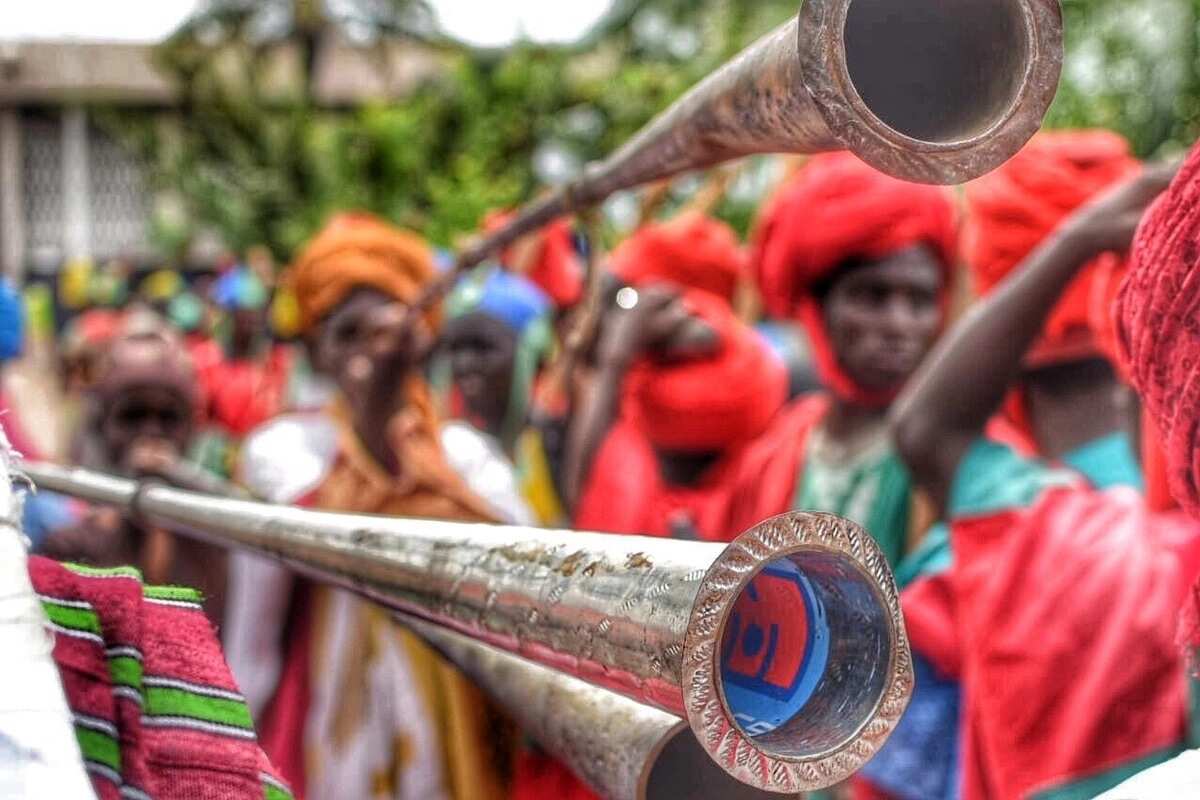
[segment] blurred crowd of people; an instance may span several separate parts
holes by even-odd
[[[0,291],[0,356],[8,375],[3,430],[20,453],[214,493],[324,510],[543,526],[721,542],[789,509],[832,512],[863,525],[898,576],[916,669],[917,691],[899,730],[861,774],[830,796],[924,800],[1092,797],[1200,742],[1200,716],[1189,691],[1188,638],[1177,625],[1200,567],[1200,528],[1192,517],[1197,365],[1197,155],[1147,222],[1129,260],[1138,221],[1175,172],[1138,163],[1123,139],[1104,130],[1041,134],[1004,167],[956,192],[885,177],[847,154],[818,155],[792,171],[763,206],[746,243],[726,224],[696,209],[644,225],[605,255],[563,220],[517,243],[431,306],[419,302],[449,261],[414,233],[353,210],[333,217],[282,269],[231,263],[202,281],[156,271],[100,307],[79,309],[51,341],[40,343],[18,292]],[[211,738],[255,728],[262,751],[235,762],[222,796],[331,798],[586,798],[592,793],[507,723],[467,680],[370,604],[253,557],[229,553],[76,501],[40,492],[26,502],[25,529],[40,555],[91,569],[81,575],[40,562],[39,592],[50,597],[102,571],[134,566],[147,585],[194,586],[220,641],[231,669],[217,683],[239,703],[241,727],[197,710]],[[156,778],[114,766],[91,772],[95,786],[136,786]],[[590,258],[604,271],[591,283]]]

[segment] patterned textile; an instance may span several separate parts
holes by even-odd
[[[95,570],[34,557],[29,562],[30,577],[46,613],[55,642],[53,656],[59,668],[82,756],[99,800],[123,798],[166,800],[289,800],[292,796],[259,746],[251,717],[225,662],[215,635],[203,612],[198,593],[185,588],[145,586],[134,569]]]

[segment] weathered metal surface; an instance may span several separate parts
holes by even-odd
[[[891,572],[873,540],[857,525],[829,515],[794,513],[764,523],[728,545],[503,526],[335,514],[224,499],[41,464],[26,468],[37,485],[95,502],[116,505],[151,522],[227,546],[239,546],[279,559],[298,571],[359,593],[401,613],[414,616],[629,698],[687,718],[701,745],[722,768],[748,785],[781,793],[830,786],[856,770],[889,735],[905,706],[912,687],[911,659]],[[832,656],[808,705],[768,735],[748,736],[733,716],[723,690],[721,638],[738,598],[762,569],[783,559],[816,586],[832,633]],[[782,617],[806,615],[803,601],[779,610]]]
[[[884,172],[914,182],[955,184],[986,174],[1015,154],[1039,127],[1057,90],[1064,52],[1060,0],[975,0],[959,3],[923,0],[805,0],[797,17],[762,38],[689,91],[606,160],[588,166],[581,177],[525,207],[512,221],[464,250],[453,269],[428,294],[429,301],[440,296],[458,272],[472,267],[558,217],[597,205],[615,192],[750,155],[773,153],[811,153],[847,149]],[[913,58],[924,61],[925,73],[912,74],[904,69]],[[892,113],[893,108],[910,108],[925,119],[908,119]],[[896,34],[897,25],[908,23],[903,34]]]

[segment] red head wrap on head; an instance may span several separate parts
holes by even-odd
[[[740,281],[745,273],[746,257],[735,232],[726,224],[697,211],[690,211],[664,223],[654,223],[644,226],[614,250],[611,256],[612,269],[626,284],[637,285],[654,281],[666,281],[685,288],[700,289],[724,298],[732,305]]]
[[[990,292],[1078,207],[1140,168],[1126,141],[1117,134],[1100,130],[1038,134],[1024,149],[1002,167],[966,187],[969,215],[964,234],[964,252],[980,295]],[[1041,339],[1028,356],[1030,366],[1045,365],[1105,354],[1105,341],[1111,341],[1111,332],[1106,323],[1097,329],[1097,322],[1106,321],[1124,265],[1116,255],[1105,254],[1089,265],[1075,279],[1047,321]]]
[[[945,271],[947,288],[955,257],[955,211],[948,193],[940,188],[903,182],[880,173],[846,152],[816,156],[766,205],[754,233],[752,261],[767,310],[776,317],[798,317],[807,329],[818,369],[825,384],[841,398],[868,405],[887,405],[897,392],[875,393],[861,388],[840,367],[824,327],[823,315],[812,293],[815,285],[830,277],[837,268],[852,258],[881,259],[920,243],[930,245]]]
[[[721,451],[760,435],[787,399],[787,377],[784,365],[754,331],[735,317],[727,302],[710,293],[693,290],[683,295],[687,307],[717,331],[721,347],[716,355],[666,365],[643,362],[630,374],[629,391],[634,417],[650,441],[664,450],[687,452]]]
[[[1161,437],[1171,492],[1189,514],[1200,515],[1200,147],[1194,150],[1168,190],[1149,210],[1142,222],[1132,248],[1127,276],[1118,296],[1115,311],[1119,349],[1126,372],[1142,398],[1144,409]]]
[[[575,247],[570,224],[565,220],[560,219],[553,222],[534,234],[537,238],[530,246],[536,249],[529,255],[530,263],[522,265],[512,264],[519,247],[510,247],[501,253],[500,259],[507,270],[519,272],[545,292],[557,308],[564,309],[572,307],[580,301],[583,295],[584,267],[582,260]],[[515,214],[511,212],[491,212],[484,219],[484,230],[494,232],[514,218]]]

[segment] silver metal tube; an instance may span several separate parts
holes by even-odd
[[[280,559],[297,571],[598,686],[686,718],[704,750],[732,776],[756,788],[788,793],[832,785],[856,771],[886,739],[906,706],[912,687],[911,659],[892,574],[874,541],[857,525],[829,515],[793,513],[763,523],[727,545],[529,528],[323,513],[212,497],[43,464],[29,466],[26,471],[40,487],[119,507],[148,521],[227,546],[237,546]]]
[[[423,620],[397,614],[397,621],[419,635],[459,668],[499,704],[506,708],[524,733],[533,738],[607,800],[645,800],[686,797],[690,800],[761,800],[776,796],[750,787],[733,779],[705,754],[686,723],[678,717],[548,669]]]

